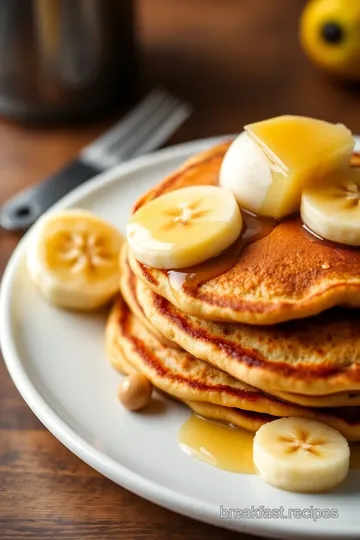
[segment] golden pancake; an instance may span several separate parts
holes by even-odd
[[[202,318],[213,320],[242,322],[247,324],[268,325],[315,315],[331,307],[345,304],[360,308],[360,250],[348,247],[322,242],[305,232],[299,220],[294,218],[279,223],[264,237],[248,245],[222,274],[215,277],[206,275],[206,264],[180,273],[150,268],[138,262],[133,256],[128,257],[134,273],[156,292],[166,298],[184,312]],[[147,202],[163,194],[183,187],[208,184],[216,186],[221,163],[230,143],[224,143],[196,156],[141,198],[135,205],[135,210]],[[198,283],[185,278],[204,271],[204,278]]]
[[[134,294],[136,281],[136,277],[130,270],[127,258],[128,251],[125,242],[123,248],[126,247],[126,249],[122,249],[120,256],[120,267],[122,271],[120,279],[120,290],[124,299],[132,312],[147,329],[162,343],[170,347],[179,348],[177,344],[165,338],[163,334],[157,331],[153,325],[149,322],[137,300],[136,294]]]
[[[259,412],[276,416],[281,416],[287,413],[294,416],[301,414],[302,408],[295,405],[286,404],[281,401],[264,394],[203,361],[197,359],[185,351],[168,347],[160,343],[153,334],[149,332],[131,312],[128,307],[122,299],[118,299],[113,309],[108,322],[106,342],[108,351],[117,343],[125,357],[136,370],[142,373],[159,389],[183,401],[193,400],[209,402],[213,404]],[[114,354],[110,354],[113,363]],[[118,366],[122,372],[122,365]]]
[[[146,328],[153,332],[156,332],[153,325],[146,316],[139,302],[138,294],[145,307],[145,308],[154,324],[158,326],[160,332],[167,332],[173,337],[172,330],[163,320],[163,313],[158,311],[158,302],[156,302],[156,294],[141,283],[134,275],[126,258],[127,250],[126,243],[123,248],[122,261],[121,267],[122,271],[122,288],[126,293],[126,299],[129,306],[136,305],[137,307],[136,311],[132,310],[135,315],[141,313],[140,321],[146,320]],[[275,392],[270,389],[263,389],[269,394],[275,394],[279,399],[307,407],[333,407],[356,406],[360,405],[360,392],[339,392],[332,394],[311,396],[313,395],[297,394],[293,392],[277,391]],[[223,334],[223,339],[227,338],[231,333],[229,329],[230,323],[210,323],[202,320],[202,326],[210,333],[213,326],[217,327],[216,336]],[[186,319],[187,326],[182,325],[182,329],[184,333],[193,324],[200,324],[196,318],[182,314]],[[187,336],[183,336],[185,349],[191,351],[191,346],[187,349],[187,340],[193,339],[196,331],[196,326],[190,331]],[[238,331],[242,328],[245,333],[249,331],[254,336],[254,328],[248,327],[239,323],[231,323],[234,327],[238,326]],[[264,341],[262,334],[265,327],[259,327],[259,340]],[[274,334],[278,328],[276,325],[269,328],[269,334]],[[279,348],[281,346],[274,335],[274,343],[278,343]],[[168,341],[173,346],[173,342]],[[174,308],[174,312],[178,311]]]
[[[187,400],[183,402],[195,412],[209,419],[225,422],[252,432],[256,432],[263,424],[276,418],[270,415],[212,404],[213,403]],[[120,346],[119,333],[119,327],[117,323],[117,318],[119,314],[119,310],[123,308],[128,309],[124,303],[115,304],[107,323],[105,338],[107,356],[114,368],[118,371],[127,375],[140,371],[134,367],[127,358]],[[173,394],[168,396],[174,398]]]
[[[106,348],[109,358],[115,367],[121,371],[127,373],[137,370],[144,374],[157,388],[186,403],[197,412],[214,419],[233,422],[240,415],[236,425],[245,426],[244,416],[254,429],[263,423],[280,416],[299,416],[318,419],[337,429],[350,440],[360,440],[360,407],[355,407],[340,409],[312,409],[289,404],[270,396],[235,379],[226,373],[194,357],[187,352],[168,347],[160,343],[135,317],[122,299],[118,298],[109,317],[106,330]]]
[[[289,400],[289,395],[302,394],[309,396],[322,396],[338,393],[351,392],[360,390],[360,314],[359,310],[334,309],[315,317],[268,327],[259,327],[241,324],[216,323],[185,314],[164,298],[156,294],[138,279],[137,284],[137,298],[150,322],[169,339],[173,340],[196,357],[204,360],[239,379],[268,393],[284,397],[283,391]]]
[[[253,412],[236,408],[225,407],[205,402],[195,401],[188,401],[183,402],[190,407],[194,412],[208,419],[225,423],[241,428],[254,433],[265,423],[276,419],[276,417],[260,413]]]

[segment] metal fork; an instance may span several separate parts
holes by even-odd
[[[68,192],[103,171],[118,164],[159,148],[178,128],[188,117],[191,113],[191,107],[163,90],[154,90],[121,120],[103,135],[81,150],[77,158],[60,171],[37,185],[19,193],[2,206],[0,210],[0,225],[7,230],[26,230],[46,210]]]

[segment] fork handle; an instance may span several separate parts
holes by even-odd
[[[24,231],[32,225],[40,215],[67,193],[96,175],[101,172],[101,170],[78,159],[76,159],[59,171],[35,186],[21,192],[12,198],[0,208],[0,226],[9,231]]]

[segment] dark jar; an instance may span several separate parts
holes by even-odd
[[[0,0],[0,114],[29,121],[50,121],[78,119],[97,116],[130,98],[135,90],[136,78],[136,57],[134,11],[133,0]]]

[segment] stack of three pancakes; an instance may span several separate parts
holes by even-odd
[[[303,233],[296,219],[291,219],[277,225],[267,236],[247,246],[230,269],[193,287],[186,287],[186,281],[174,291],[169,272],[147,267],[136,260],[125,245],[121,257],[121,295],[115,304],[108,321],[106,336],[108,354],[114,366],[123,373],[142,372],[158,388],[184,402],[196,412],[208,418],[224,421],[254,432],[265,422],[284,416],[299,416],[318,419],[336,428],[349,440],[360,440],[360,309],[360,272],[360,250],[323,243]],[[139,200],[135,209],[161,194],[190,185],[217,185],[219,169],[229,144],[222,144],[194,158]]]

